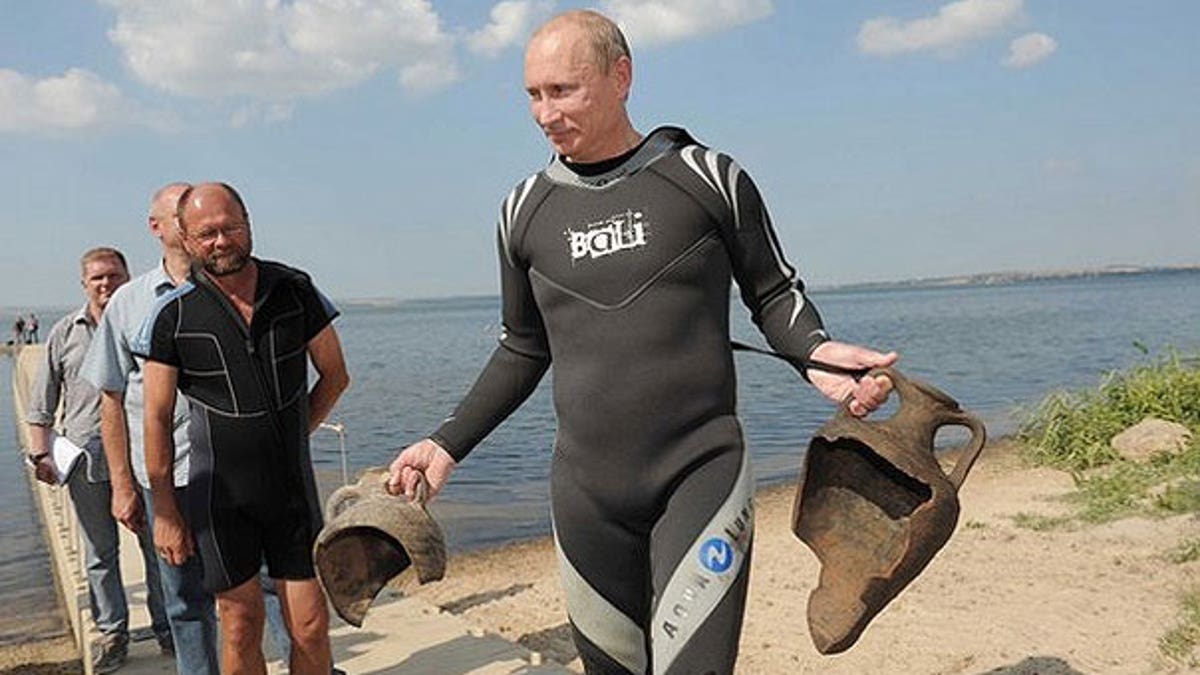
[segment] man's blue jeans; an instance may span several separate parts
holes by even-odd
[[[78,466],[68,478],[67,485],[83,535],[92,615],[98,629],[102,634],[128,634],[129,613],[120,569],[118,524],[111,514],[111,486],[109,482],[88,483],[86,467]],[[148,607],[155,635],[166,635],[169,630],[160,584],[158,560],[151,537],[142,532],[138,540],[146,570],[145,581]]]
[[[194,554],[180,566],[175,566],[156,556],[159,568],[167,616],[170,622],[175,649],[177,672],[192,675],[219,675],[218,633],[214,597],[203,589],[203,571],[198,554]],[[143,487],[142,492],[149,529],[153,533],[153,512],[151,491]],[[175,490],[176,502],[181,506],[186,503],[186,486]]]

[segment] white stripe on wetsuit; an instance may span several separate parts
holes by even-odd
[[[702,625],[733,586],[748,555],[753,526],[753,479],[750,469],[749,452],[744,452],[738,477],[729,495],[694,541],[658,598],[651,627],[654,674],[665,673],[696,631]]]
[[[640,674],[645,672],[648,662],[643,631],[633,620],[614,606],[594,589],[578,571],[563,552],[555,530],[554,539],[559,562],[561,582],[564,588],[568,614],[576,629],[608,656],[631,672]]]

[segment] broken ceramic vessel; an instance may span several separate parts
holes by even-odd
[[[814,551],[821,563],[820,583],[808,599],[808,624],[815,646],[823,655],[844,651],[854,644],[870,621],[924,569],[953,533],[959,514],[958,491],[985,443],[986,432],[981,420],[963,411],[954,399],[932,386],[885,367],[870,374],[890,377],[899,398],[898,411],[890,418],[878,421],[854,417],[845,406],[815,434],[805,458],[793,513],[793,532]],[[933,450],[936,432],[946,425],[969,428],[972,437],[961,447],[946,451],[948,457],[958,456],[951,474],[944,473]]]
[[[387,473],[384,468],[367,469],[356,484],[344,486],[333,492],[326,502],[326,524],[318,536],[313,549],[314,562],[321,585],[338,615],[353,626],[360,627],[372,602],[382,588],[411,566],[422,584],[441,579],[444,575],[446,557],[444,539],[441,529],[425,508],[425,483],[421,482],[416,500],[391,495],[386,489]]]

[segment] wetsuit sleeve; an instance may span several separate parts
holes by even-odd
[[[304,308],[305,318],[305,343],[309,342],[340,314],[331,301],[306,277],[305,282],[299,290],[300,301]]]
[[[181,364],[175,335],[179,310],[177,301],[170,301],[163,304],[158,304],[145,321],[132,348],[133,353],[146,359],[179,368]]]
[[[528,267],[508,250],[505,236],[499,236],[502,308],[502,327],[498,345],[467,395],[431,437],[458,461],[462,460],[473,448],[532,394],[551,361],[541,315],[536,305],[528,277]]]
[[[753,320],[774,350],[789,357],[807,358],[816,347],[829,339],[817,308],[804,293],[804,284],[785,257],[758,188],[750,177],[731,159],[721,155],[722,164],[729,162],[722,173],[729,190],[732,219],[722,224],[722,234],[728,248],[733,270],[743,301],[750,310]],[[803,369],[797,368],[804,377]]]

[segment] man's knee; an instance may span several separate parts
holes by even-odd
[[[293,641],[299,644],[314,647],[328,643],[329,625],[329,616],[327,611],[322,605],[305,610],[291,612],[290,631]]]
[[[264,627],[265,612],[261,594],[256,597],[241,588],[218,595],[217,609],[223,639],[240,649],[242,647],[255,647],[261,643]]]
[[[324,596],[316,582],[312,581],[285,581],[281,590],[286,606],[286,614],[292,639],[296,642],[311,647],[318,647],[328,643],[328,636],[330,619]]]

